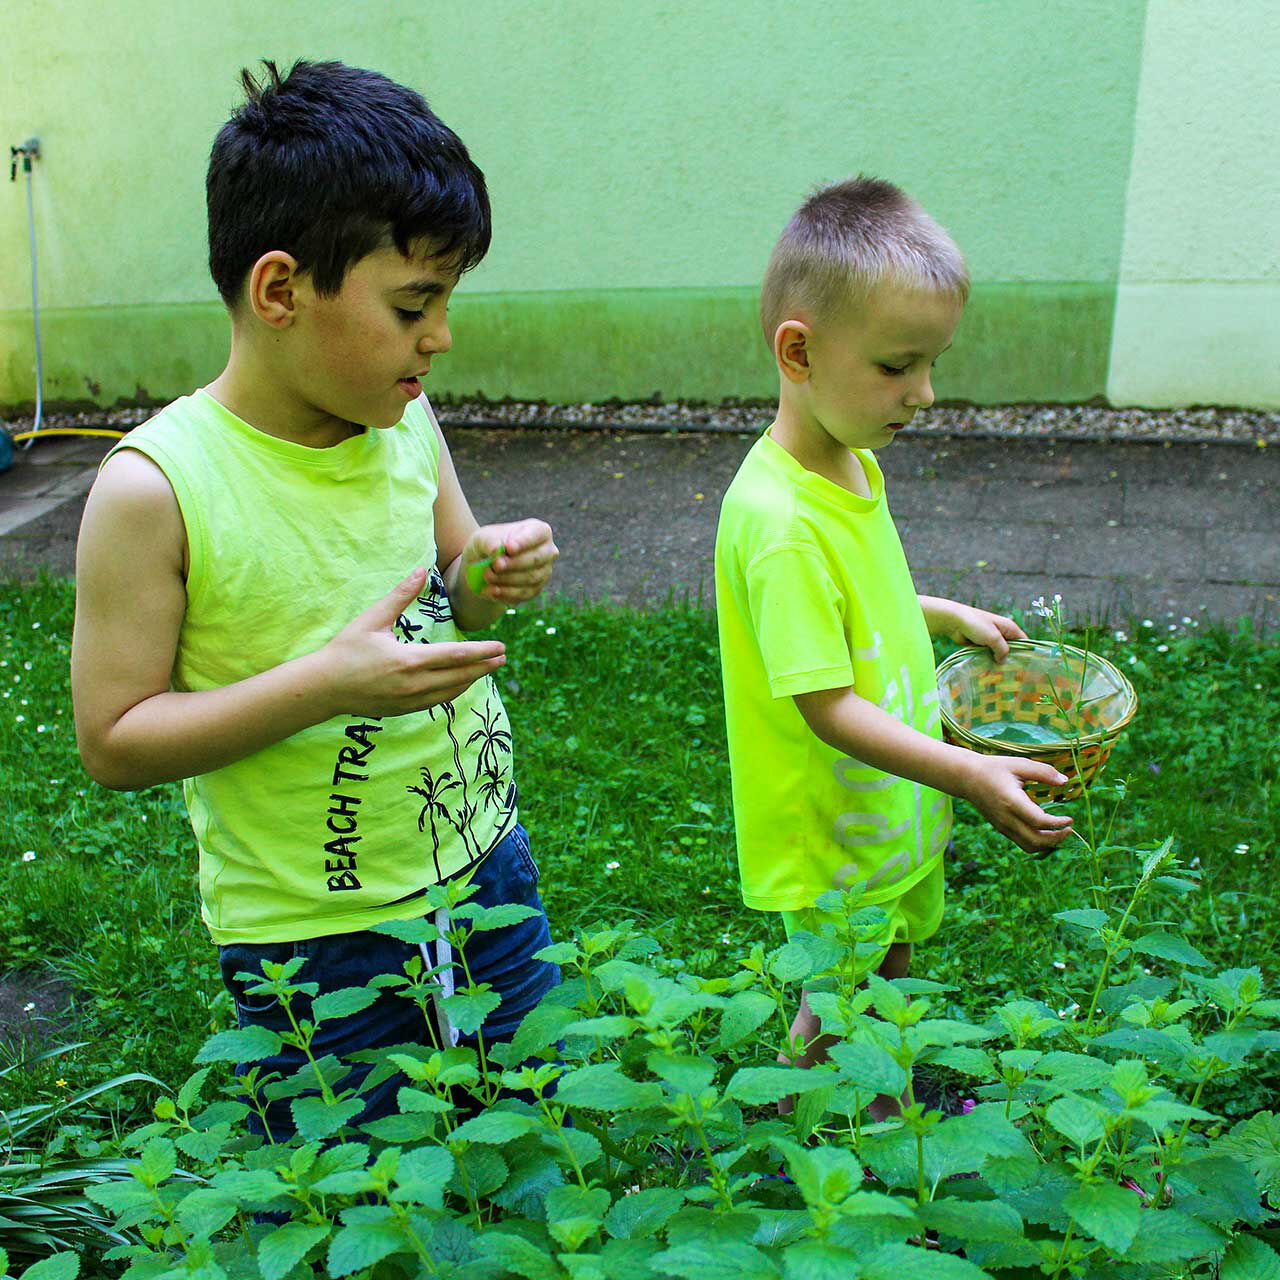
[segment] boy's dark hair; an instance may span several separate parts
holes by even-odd
[[[378,73],[333,62],[296,61],[284,78],[269,59],[260,83],[247,68],[240,74],[248,98],[220,130],[212,148],[206,182],[211,274],[225,303],[236,306],[248,273],[261,254],[277,248],[293,255],[321,295],[337,294],[351,265],[389,242],[405,254],[417,239],[429,239],[436,254],[452,262],[460,273],[477,265],[490,247],[490,208],[484,177],[457,136],[435,116],[422,96]]]

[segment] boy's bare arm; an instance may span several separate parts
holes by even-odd
[[[970,801],[990,824],[1028,852],[1054,848],[1070,835],[1071,819],[1066,815],[1049,815],[1025,794],[1023,781],[1058,783],[1067,781],[1053,766],[1012,757],[988,757],[947,744],[909,727],[848,687],[796,695],[794,701],[812,732],[829,745],[873,767]]]
[[[947,636],[958,644],[970,644],[989,648],[997,661],[1003,661],[1009,651],[1009,640],[1027,640],[1026,633],[1011,618],[949,599],[920,595],[919,600],[930,636]]]
[[[437,546],[437,564],[443,576],[457,626],[468,631],[488,627],[508,606],[532,599],[545,588],[559,553],[550,526],[541,520],[531,519],[479,527],[464,494],[445,441],[437,426],[439,445],[438,493],[433,512]],[[468,580],[467,566],[494,556],[484,573],[484,593],[476,593]]]
[[[170,681],[186,604],[184,560],[185,532],[174,494],[159,467],[134,450],[116,454],[104,467],[87,502],[77,554],[77,607],[72,649],[72,686],[78,742],[87,771],[105,786],[134,789],[210,771],[239,760],[302,729],[342,713],[398,715],[446,701],[504,661],[503,645],[495,641],[413,646],[398,643],[390,630],[400,612],[422,590],[426,572],[420,569],[341,630],[319,650],[220,689],[197,692],[171,691]]]

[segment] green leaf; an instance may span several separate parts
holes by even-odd
[[[389,921],[371,926],[371,931],[392,937],[414,946],[419,946],[425,943],[433,944],[439,941],[441,937],[440,931],[429,916],[414,919]]]
[[[1185,1263],[1189,1259],[1205,1257],[1221,1251],[1226,1239],[1225,1233],[1179,1210],[1166,1208],[1157,1213],[1145,1212],[1138,1233],[1126,1254],[1126,1260],[1135,1263]]]
[[[535,1056],[553,1059],[558,1056],[557,1043],[563,1036],[564,1028],[579,1018],[577,1010],[543,1002],[526,1014],[510,1043],[494,1045],[491,1056],[505,1065],[515,1065]]]
[[[841,1076],[870,1094],[881,1094],[895,1097],[901,1095],[906,1086],[906,1073],[883,1046],[864,1041],[836,1044],[830,1051],[830,1057],[838,1066]]]
[[[679,1189],[655,1187],[625,1195],[614,1203],[604,1220],[604,1225],[610,1236],[621,1239],[630,1239],[650,1236],[660,1229],[683,1204],[685,1194]]]
[[[836,1245],[806,1240],[788,1244],[782,1252],[784,1280],[848,1280],[861,1274],[858,1264],[861,1256],[856,1251]]]
[[[1258,1113],[1235,1125],[1227,1136],[1218,1141],[1218,1149],[1236,1156],[1245,1162],[1256,1179],[1259,1191],[1275,1203],[1280,1203],[1280,1116],[1269,1111]]]
[[[452,1103],[432,1093],[405,1085],[397,1091],[397,1105],[402,1113],[425,1114],[442,1114],[452,1112],[455,1108]]]
[[[510,1112],[488,1111],[473,1117],[457,1127],[449,1137],[448,1142],[466,1141],[499,1146],[506,1144],[542,1127],[540,1121],[534,1117]]]
[[[530,1280],[560,1280],[562,1271],[555,1261],[542,1249],[519,1235],[499,1231],[489,1231],[482,1235],[477,1242],[481,1256],[496,1263],[507,1271]]]
[[[1022,1219],[1012,1207],[997,1200],[980,1201],[946,1198],[927,1203],[916,1211],[923,1222],[940,1233],[965,1241],[1007,1241],[1021,1239],[1024,1233]]]
[[[1232,1242],[1222,1260],[1219,1272],[1220,1280],[1280,1280],[1280,1256],[1261,1240],[1240,1234]]]
[[[1108,912],[1093,908],[1077,908],[1054,913],[1053,918],[1072,926],[1096,933],[1106,922],[1108,918]]]
[[[275,1231],[263,1237],[258,1245],[258,1264],[264,1280],[282,1280],[300,1262],[310,1249],[328,1236],[332,1228],[328,1225],[289,1222]]]
[[[987,1080],[996,1072],[989,1053],[984,1050],[971,1046],[953,1046],[931,1054],[928,1058],[929,1063],[944,1066],[957,1072]]]
[[[282,1045],[281,1037],[276,1033],[262,1026],[252,1024],[247,1027],[220,1032],[206,1040],[194,1058],[197,1063],[216,1062],[221,1061],[251,1063],[261,1061],[278,1053]]]
[[[221,1189],[205,1187],[192,1191],[183,1198],[178,1207],[176,1216],[187,1232],[196,1237],[211,1237],[236,1215],[238,1207],[235,1197]]]
[[[599,1230],[610,1207],[610,1194],[603,1188],[587,1189],[577,1185],[560,1185],[549,1190],[546,1197],[546,1219],[548,1228],[555,1240],[568,1251],[574,1252]]]
[[[363,1206],[358,1210],[346,1210],[343,1216],[350,1224],[341,1228],[333,1238],[328,1253],[328,1268],[332,1276],[341,1277],[371,1266],[376,1262],[400,1250],[410,1250],[412,1246],[406,1234],[405,1226],[395,1219],[387,1206]]]
[[[168,1138],[160,1137],[148,1141],[143,1148],[137,1170],[137,1175],[144,1184],[150,1187],[155,1187],[173,1175],[176,1168],[176,1152],[174,1142]]]
[[[719,1037],[720,1047],[729,1048],[739,1044],[758,1029],[763,1023],[777,1011],[777,1006],[773,998],[759,991],[745,990],[732,996],[721,1015]]]
[[[448,1186],[459,1195],[487,1196],[503,1186],[508,1176],[509,1168],[502,1156],[492,1147],[485,1145],[475,1145],[454,1153],[456,1168]]]
[[[789,942],[770,955],[768,971],[777,981],[784,984],[797,982],[807,978],[814,972],[814,960],[808,949],[796,942]]]
[[[1090,1100],[1074,1095],[1068,1095],[1051,1103],[1046,1112],[1046,1117],[1050,1124],[1061,1133],[1078,1149],[1096,1142],[1103,1136],[1105,1113],[1101,1106]]]
[[[639,1109],[660,1104],[664,1097],[661,1087],[653,1082],[640,1083],[627,1078],[616,1063],[586,1065],[569,1072],[558,1081],[556,1095],[557,1101],[594,1110],[617,1112]]]
[[[1133,951],[1163,959],[1176,963],[1198,967],[1207,967],[1210,962],[1193,946],[1182,937],[1162,931],[1156,931],[1145,935],[1129,944]]]
[[[648,1055],[646,1064],[652,1073],[672,1086],[677,1092],[698,1095],[710,1086],[715,1074],[715,1063],[696,1057],[653,1052]]]
[[[291,1111],[298,1134],[308,1141],[322,1140],[332,1136],[349,1123],[363,1110],[365,1103],[363,1099],[356,1097],[327,1104],[320,1096],[295,1098],[291,1104]]]
[[[378,1000],[380,993],[367,987],[347,987],[317,996],[312,1003],[311,1018],[316,1024],[329,1020],[348,1017],[367,1008]]]
[[[501,994],[491,990],[478,990],[474,992],[458,992],[440,1002],[450,1021],[463,1035],[473,1035],[480,1030],[486,1018],[500,1006]]]
[[[1128,1188],[1107,1184],[1079,1186],[1064,1198],[1063,1207],[1080,1228],[1103,1244],[1110,1250],[1123,1254],[1132,1243],[1141,1223],[1142,1209],[1140,1198]]]
[[[564,1036],[584,1036],[598,1040],[619,1039],[629,1036],[636,1030],[638,1025],[635,1020],[624,1015],[607,1015],[598,1017],[583,1019],[573,1022],[564,1028]]]
[[[739,1069],[730,1080],[725,1091],[725,1096],[746,1104],[761,1105],[775,1103],[786,1097],[830,1086],[834,1081],[834,1073],[823,1068],[773,1067],[749,1067]]]
[[[859,1280],[990,1280],[988,1273],[966,1260],[934,1251],[902,1244],[891,1244],[881,1248],[865,1261],[859,1274]]]
[[[179,1090],[176,1100],[177,1108],[188,1112],[199,1098],[201,1090],[212,1068],[206,1068],[192,1074]]]
[[[74,1253],[61,1252],[52,1255],[27,1268],[23,1274],[25,1280],[72,1280],[80,1274],[80,1257]]]
[[[456,919],[468,921],[471,928],[477,931],[489,931],[504,928],[539,915],[538,910],[528,906],[511,903],[490,907],[486,907],[471,901],[453,907],[451,914]]]
[[[449,1151],[442,1147],[422,1146],[401,1153],[394,1179],[395,1187],[390,1197],[393,1201],[413,1203],[437,1210],[443,1208],[443,1192],[454,1174],[455,1162]]]
[[[765,1253],[748,1244],[725,1240],[708,1240],[682,1244],[657,1255],[651,1261],[651,1267],[660,1273],[695,1280],[777,1280],[780,1274],[776,1266]]]

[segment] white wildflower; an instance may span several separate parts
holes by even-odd
[[[1198,868],[1202,862],[1198,855],[1191,859],[1188,865],[1192,868]]]
[[[36,729],[37,733],[43,733],[47,731],[47,726],[43,724],[37,724]]]
[[[1238,843],[1235,847],[1233,852],[1237,855],[1243,855],[1248,853],[1250,849],[1250,845],[1247,843]]]
[[[1120,642],[1124,642],[1128,640],[1128,634],[1122,630],[1115,631],[1115,639]]]
[[[727,945],[731,943],[731,935],[727,932],[722,935],[721,940],[722,944]]]
[[[1183,625],[1188,625],[1192,623],[1192,619],[1188,616],[1183,616],[1180,620]]]
[[[1141,621],[1142,628],[1152,628],[1154,624],[1151,619],[1145,619]]]
[[[557,632],[557,628],[553,626],[546,628],[545,633],[547,635],[555,635]]]
[[[611,872],[620,868],[621,863],[615,860],[607,863],[605,867],[606,872]]]
[[[27,850],[22,853],[21,858],[21,862],[28,863],[34,861],[37,857],[35,850]]]
[[[512,616],[516,614],[516,608],[507,608],[505,612],[508,616]]]
[[[1060,971],[1064,970],[1068,967],[1065,962],[1060,960],[1054,960],[1052,964],[1054,968]]]
[[[27,1002],[23,1007],[23,1011],[28,1013],[34,1011],[35,1007],[36,1007],[34,1002]]]
[[[22,714],[18,714],[15,718],[15,723],[22,723],[25,721],[26,717]]]
[[[1169,651],[1169,646],[1166,644],[1161,644],[1156,647],[1156,651],[1161,653],[1165,653]]]
[[[28,671],[32,670],[32,663],[29,661],[23,663],[23,669]]]

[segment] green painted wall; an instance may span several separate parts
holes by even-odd
[[[1108,393],[1119,404],[1174,405],[1201,402],[1280,408],[1280,170],[1277,166],[1277,122],[1280,118],[1280,11],[1271,0],[1151,0],[1147,24]]]
[[[985,401],[1089,398],[1105,391],[1115,284],[1121,266],[1145,0],[1087,0],[1068,7],[1003,0],[944,6],[933,0],[854,0],[841,7],[799,11],[760,0],[602,5],[598,0],[468,0],[467,4],[355,6],[328,1],[163,5],[147,0],[51,0],[10,14],[0,64],[0,116],[9,142],[37,132],[46,148],[35,187],[49,399],[168,398],[217,373],[228,333],[204,266],[202,173],[213,134],[237,99],[236,70],[260,57],[336,57],[380,69],[421,89],[464,138],[490,178],[495,206],[495,248],[456,298],[456,349],[432,374],[435,392],[580,400],[617,396],[767,397],[774,386],[754,317],[754,291],[775,235],[812,186],[862,169],[899,180],[951,229],[967,253],[978,287],[955,349],[940,368],[941,395]],[[31,399],[33,385],[24,201],[17,184],[0,201],[0,405]]]

